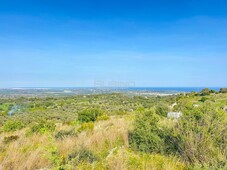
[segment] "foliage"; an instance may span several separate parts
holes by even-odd
[[[20,137],[16,135],[12,135],[10,136],[4,137],[3,143],[7,144],[18,139]]]
[[[49,157],[48,158],[51,162],[53,168],[54,166],[54,169],[63,170],[64,170],[64,166],[63,168],[64,163],[64,159],[63,157],[59,155],[58,148],[53,145],[51,145],[47,148],[46,148],[48,152],[48,155],[44,155]]]
[[[203,102],[204,102],[209,99],[205,97],[203,97],[198,101]]]
[[[160,119],[154,112],[150,111],[146,111],[141,113],[136,117],[133,131],[129,133],[129,142],[131,147],[136,150],[152,153],[152,152],[157,153],[169,154],[179,156],[191,166],[198,165],[202,167],[213,168],[222,168],[226,166],[227,159],[226,155],[227,151],[227,117],[226,113],[216,110],[214,105],[209,104],[204,104],[204,107],[192,108],[184,109],[183,117],[179,119],[177,123],[172,125],[174,127],[168,127],[160,126]]]
[[[182,170],[186,169],[186,165],[176,157],[170,156],[160,155],[162,154],[139,153],[133,152],[125,148],[119,148],[119,149],[115,151],[115,153],[111,155],[108,159],[107,169],[121,169],[140,170],[138,169],[149,170]]]
[[[127,114],[127,111],[121,108],[117,110],[114,114],[119,115],[121,115],[122,116]]]
[[[7,113],[13,105],[12,103],[0,103],[0,112],[7,114]]]
[[[219,92],[222,93],[227,93],[227,88],[221,88]]]
[[[78,120],[82,122],[89,122],[93,121],[94,122],[97,118],[97,117],[102,115],[102,111],[98,109],[86,109],[84,110],[78,114]]]
[[[169,110],[169,108],[167,104],[163,103],[158,103],[155,108],[156,114],[158,114],[158,115],[166,117]]]
[[[14,121],[10,120],[6,122],[3,127],[3,131],[7,132],[19,130],[23,128],[24,126],[24,124],[23,123],[19,121]]]
[[[48,121],[43,121],[36,123],[31,126],[29,133],[31,134],[35,133],[39,133],[43,134],[47,132],[52,132],[54,131],[56,126],[54,122]]]
[[[206,107],[196,108],[192,110],[185,113],[182,119],[180,119],[177,125],[173,130],[172,137],[172,141],[171,141],[174,146],[175,150],[183,159],[191,164],[195,164],[204,166],[209,166],[215,168],[223,168],[223,167],[227,161],[226,153],[227,153],[227,115],[221,112],[217,112],[213,107],[206,105]]]
[[[96,119],[99,121],[103,121],[108,120],[111,118],[107,115],[105,114],[100,116]]]
[[[65,138],[66,137],[73,136],[77,136],[77,134],[74,129],[70,129],[72,130],[61,130],[56,133],[55,136],[56,139],[61,139],[61,140]]]
[[[94,153],[87,149],[83,148],[81,148],[81,149],[73,151],[70,155],[69,153],[68,159],[69,161],[73,161],[76,164],[78,164],[85,161],[85,162],[92,163],[98,160],[99,159]]]
[[[214,91],[207,88],[204,88],[201,92],[201,93],[202,96],[211,95],[209,94],[214,92]]]
[[[139,114],[137,116],[135,120],[134,129],[133,131],[129,133],[129,142],[132,148],[133,148],[140,151],[147,152],[162,152],[163,148],[164,140],[162,139],[162,135],[161,131],[158,126],[159,116],[152,110],[148,111],[146,111]]]
[[[227,115],[226,113],[227,93],[214,93],[210,91],[211,95],[203,95],[199,92],[189,93],[177,95],[153,97],[151,96],[136,96],[121,94],[80,95],[64,97],[30,97],[0,98],[0,165],[5,169],[98,169],[130,169],[134,170],[141,169],[168,170],[178,169],[181,170],[186,169],[190,170],[203,169],[210,170],[227,168],[227,150]],[[166,113],[170,110],[180,112],[184,115],[181,118],[173,120],[166,117]],[[20,105],[23,110],[20,110],[21,114],[17,113],[11,116],[7,116],[7,111],[15,104]],[[35,133],[35,135],[26,135]],[[25,133],[27,129],[29,133]]]
[[[87,123],[82,123],[78,129],[77,130],[79,133],[86,130],[87,131],[92,131],[94,128],[94,123],[93,122],[89,122]]]

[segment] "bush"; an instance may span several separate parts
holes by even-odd
[[[70,130],[63,130],[59,131],[55,134],[55,138],[58,139],[64,139],[66,137],[73,136],[77,136],[77,134],[74,129]]]
[[[169,110],[169,109],[168,105],[163,103],[159,103],[155,108],[156,113],[159,115],[166,117]]]
[[[70,154],[69,153],[68,159],[69,161],[73,161],[76,164],[78,164],[82,162],[87,162],[92,163],[98,160],[98,157],[92,152],[84,148],[79,149],[81,150],[76,150]]]
[[[109,120],[111,118],[107,115],[102,115],[97,118],[98,121],[102,121]]]
[[[162,152],[163,148],[164,140],[162,137],[162,135],[161,131],[158,127],[159,116],[156,114],[155,114],[153,110],[149,111],[141,112],[142,113],[138,114],[135,120],[134,126],[134,130],[133,131],[129,133],[129,141],[131,148],[141,151],[146,152]]]
[[[219,92],[222,93],[227,93],[227,88],[221,88]]]
[[[226,163],[227,161],[226,152],[227,154],[227,117],[224,113],[220,113],[216,111],[214,105],[213,107],[206,105],[205,107],[197,108],[191,111],[184,113],[184,115],[179,121],[176,126],[173,130],[170,140],[174,149],[173,151],[181,156],[184,160],[190,164],[195,165],[200,165],[204,167],[211,167],[207,169],[215,169],[222,168],[227,165]]]
[[[127,113],[127,111],[121,108],[122,109],[117,110],[114,114],[121,116],[128,114]]]
[[[16,135],[11,135],[13,136],[4,137],[3,143],[7,144],[18,139],[20,137]]]
[[[86,123],[82,123],[80,127],[79,126],[78,131],[79,133],[86,130],[87,131],[92,131],[94,128],[94,123],[93,122],[90,122]]]
[[[213,91],[209,90],[211,89],[205,88],[201,91],[201,95],[203,96],[207,95],[211,95],[209,94]]]
[[[88,109],[84,110],[78,114],[78,120],[82,122],[90,122],[94,121],[92,122],[96,121],[97,117],[102,115],[102,111],[101,111],[98,109]]]
[[[198,101],[203,102],[204,102],[209,99],[205,97],[203,97]]]
[[[38,123],[37,123],[32,126],[31,126],[29,134],[30,133],[39,133],[43,134],[47,132],[52,132],[54,131],[56,126],[53,122],[48,122],[42,121]]]
[[[6,122],[3,126],[3,131],[7,132],[19,130],[23,128],[24,126],[24,125],[22,122],[18,121],[12,121],[10,120]]]
[[[136,117],[134,125],[134,130],[129,133],[129,141],[131,148],[139,151],[148,152],[152,152],[173,155],[180,157],[190,166],[201,166],[202,168],[213,169],[222,169],[227,166],[227,159],[226,155],[227,151],[227,114],[221,111],[219,112],[214,108],[217,108],[209,103],[201,107],[189,109],[184,109],[183,116],[174,123],[173,127],[161,126],[158,115],[151,111],[142,112]]]

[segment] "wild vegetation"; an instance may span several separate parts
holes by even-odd
[[[81,95],[65,97],[34,97],[4,98],[0,99],[0,167],[7,170],[18,169],[59,169],[63,170],[80,169],[114,169],[125,170],[123,169],[179,170],[189,169],[193,170],[204,169],[227,169],[227,94],[223,89],[218,92],[213,91],[205,89],[199,93],[194,92],[190,93],[160,97],[138,96],[131,96],[115,93],[111,94],[89,95]],[[182,116],[177,119],[167,117],[167,112],[181,112]],[[11,117],[7,114],[15,108]]]

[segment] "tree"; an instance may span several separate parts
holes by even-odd
[[[94,121],[92,122],[96,121],[97,117],[102,115],[102,111],[98,109],[86,109],[84,110],[78,114],[78,120],[81,122],[90,122]]]
[[[227,93],[227,88],[221,88],[219,92],[222,93]]]
[[[203,96],[208,95],[211,93],[211,90],[207,88],[204,88],[201,92],[202,97]]]

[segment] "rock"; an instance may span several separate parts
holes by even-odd
[[[167,118],[171,118],[178,119],[182,116],[182,112],[170,112],[167,114]]]
[[[199,105],[197,104],[192,105],[195,107],[199,107]]]
[[[222,107],[222,108],[227,114],[227,106],[223,106],[225,107]]]

